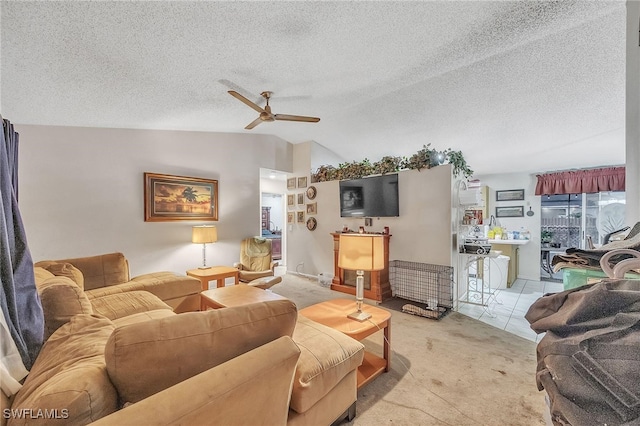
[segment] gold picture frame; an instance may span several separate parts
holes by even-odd
[[[144,172],[144,220],[150,222],[192,220],[205,221],[218,221],[218,180]]]
[[[287,205],[288,207],[292,207],[295,206],[295,195],[293,194],[288,194],[287,197]]]
[[[294,177],[287,179],[287,189],[295,189],[296,187],[296,178]]]
[[[301,210],[296,212],[297,222],[300,223],[304,223],[305,221],[305,212]]]
[[[295,221],[295,213],[293,212],[288,212],[287,215],[287,223],[289,224],[293,224]]]
[[[297,180],[297,187],[300,188],[306,188],[307,186],[307,178],[306,176],[304,177],[298,177]]]
[[[309,215],[313,215],[317,214],[317,203],[315,202],[311,203],[307,203],[306,206],[306,213]]]
[[[303,205],[305,204],[305,200],[304,198],[305,194],[303,193],[298,193],[297,196],[297,204],[299,205]]]

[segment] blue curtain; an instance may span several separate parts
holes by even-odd
[[[0,276],[2,287],[0,306],[9,327],[11,334],[26,368],[30,369],[43,343],[44,321],[42,309],[35,285],[33,262],[28,247],[25,233],[18,206],[17,196],[18,134],[14,131],[13,126],[8,120],[3,119],[3,131],[0,138],[0,247],[2,255],[0,261]]]

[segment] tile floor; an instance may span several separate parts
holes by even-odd
[[[537,342],[542,336],[535,333],[530,327],[528,322],[524,317],[531,304],[544,294],[563,291],[563,284],[558,282],[540,281],[517,279],[510,288],[500,288],[494,292],[495,298],[491,297],[487,307],[466,303],[460,303],[458,311],[461,313],[532,341]]]

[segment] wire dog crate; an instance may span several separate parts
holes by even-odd
[[[389,263],[390,284],[393,297],[404,299],[410,302],[417,302],[416,304],[408,303],[402,307],[403,312],[409,313],[436,319],[440,319],[453,308],[453,267],[398,260],[394,260]]]

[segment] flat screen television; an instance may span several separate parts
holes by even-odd
[[[398,174],[388,174],[383,175],[349,180],[344,180],[339,182],[340,201],[340,211],[341,217],[399,217]]]

